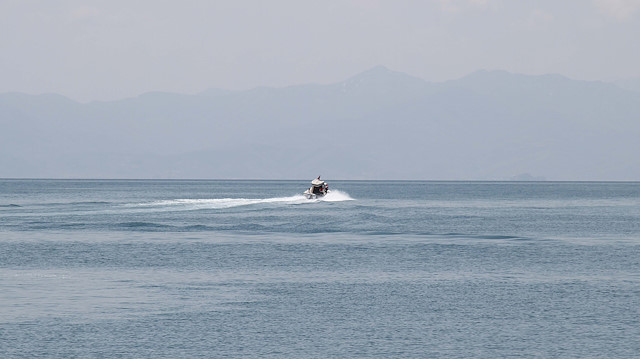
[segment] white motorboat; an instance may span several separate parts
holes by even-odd
[[[328,188],[328,184],[324,181],[320,179],[320,176],[319,176],[311,182],[312,186],[303,193],[307,199],[314,199],[322,197],[331,192]]]

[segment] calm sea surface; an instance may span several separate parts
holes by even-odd
[[[329,181],[333,193],[323,200],[308,200],[300,195],[309,181],[198,181],[0,180],[0,358],[498,358],[503,357],[640,358],[640,183],[381,182]]]

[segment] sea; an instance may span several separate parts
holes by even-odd
[[[174,180],[83,180],[1,179],[0,184],[0,358],[640,358],[640,182],[447,182],[425,181],[343,181],[327,179],[332,192],[322,199],[308,200],[302,194],[310,181]]]

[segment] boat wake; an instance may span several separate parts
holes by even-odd
[[[230,198],[208,199],[182,199],[164,200],[137,204],[136,207],[148,208],[167,210],[189,210],[212,209],[224,209],[244,206],[277,204],[288,205],[298,205],[322,202],[339,202],[355,200],[346,193],[337,190],[333,190],[323,197],[316,199],[308,199],[303,195],[297,195],[286,197],[262,198]]]
[[[320,198],[316,200],[312,200],[310,201],[329,202],[338,202],[355,200],[348,193],[337,190],[331,190],[330,192],[323,197]],[[311,200],[306,200],[309,201]]]

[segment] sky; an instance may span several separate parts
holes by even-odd
[[[262,86],[278,87],[311,83],[335,83],[380,64],[433,82],[454,79],[480,69],[501,70],[531,75],[558,73],[573,79],[610,81],[640,77],[640,0],[333,0],[313,1],[291,0],[194,0],[174,1],[152,0],[38,0],[0,0],[0,92],[57,93],[82,102],[123,99],[151,91],[195,93],[211,88],[242,90]]]

